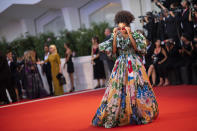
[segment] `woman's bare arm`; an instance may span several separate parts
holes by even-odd
[[[164,56],[164,58],[159,62],[157,63],[161,64],[167,60],[167,56],[166,52],[162,47],[161,51]]]

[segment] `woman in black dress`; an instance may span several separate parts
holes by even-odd
[[[71,87],[70,92],[73,92],[75,90],[74,85],[74,79],[73,75],[74,71],[74,65],[72,59],[72,49],[71,51],[70,47],[68,43],[65,43],[64,46],[65,50],[66,48],[65,57],[65,62],[64,67],[65,69],[65,64],[67,64],[67,72],[68,72],[71,83]]]
[[[169,81],[167,77],[167,73],[168,74],[166,70],[167,58],[167,54],[164,48],[161,47],[161,42],[158,38],[158,40],[156,40],[155,45],[154,53],[152,57],[153,59],[153,65],[156,70],[157,70],[160,78],[160,82],[159,82],[158,86],[165,86],[169,85]]]
[[[100,57],[99,52],[99,47],[98,49],[99,45],[99,41],[98,37],[93,37],[92,40],[92,48],[91,55],[92,57],[91,62],[93,65],[94,79],[97,79],[98,83],[96,87],[94,88],[99,88],[101,87],[100,80],[101,79],[103,80],[102,87],[104,87],[105,81],[106,76],[105,75],[104,65],[102,61],[101,61],[99,57]]]

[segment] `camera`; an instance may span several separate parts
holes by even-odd
[[[145,19],[146,16],[140,16],[137,18],[139,18],[141,23],[144,22],[146,22]]]
[[[169,40],[163,42],[168,46],[173,45],[175,45],[175,43],[173,39],[167,39]]]
[[[170,8],[169,11],[171,11],[176,14],[179,13],[183,12],[182,11],[182,9],[180,8]]]
[[[138,18],[140,18],[140,22],[146,22],[145,19],[145,17],[147,17],[149,23],[150,22],[154,21],[155,16],[154,16],[153,12],[148,12],[147,11],[146,16],[139,16]]]

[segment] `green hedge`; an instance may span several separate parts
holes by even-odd
[[[19,57],[23,55],[26,50],[35,50],[37,53],[38,57],[42,59],[43,57],[44,52],[43,47],[45,44],[52,45],[50,44],[55,44],[61,57],[64,57],[64,51],[65,53],[64,44],[66,42],[70,43],[70,48],[74,51],[76,52],[76,56],[83,56],[90,55],[91,53],[91,38],[94,36],[98,36],[100,41],[103,41],[105,37],[104,32],[105,28],[109,27],[109,24],[104,22],[104,23],[97,24],[93,23],[89,29],[84,28],[76,31],[71,31],[65,30],[61,31],[59,36],[55,36],[53,32],[39,34],[38,36],[31,36],[29,35],[24,38],[25,37],[20,37],[9,43],[4,39],[3,38],[0,42],[0,48],[1,52],[5,53],[9,50],[13,51]]]

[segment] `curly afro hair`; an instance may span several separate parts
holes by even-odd
[[[134,18],[133,14],[132,14],[128,11],[126,11],[122,10],[124,11],[119,11],[115,16],[115,20],[114,18],[115,24],[124,23],[126,23],[128,25],[133,22],[135,18]]]

